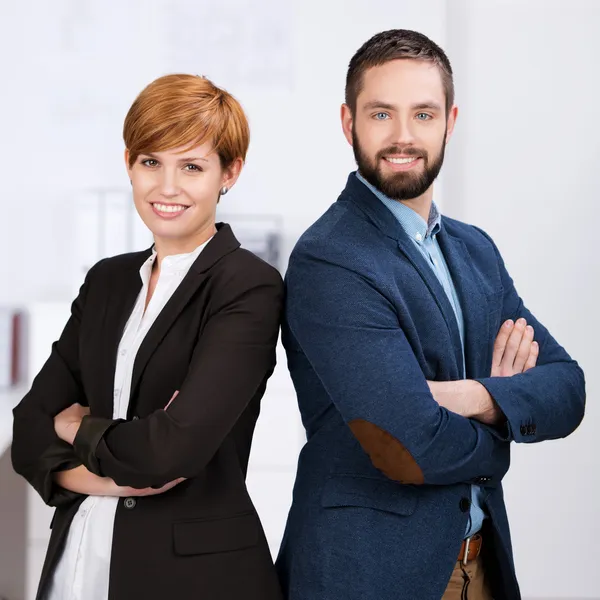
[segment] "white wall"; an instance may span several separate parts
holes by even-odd
[[[446,212],[485,228],[497,242],[520,293],[531,310],[580,363],[587,375],[587,414],[581,427],[567,440],[513,448],[513,464],[506,480],[506,498],[512,529],[517,568],[525,597],[600,598],[597,541],[600,535],[598,512],[600,488],[599,443],[595,429],[600,418],[597,398],[600,388],[595,361],[600,327],[597,299],[600,288],[600,263],[595,242],[600,185],[596,164],[600,159],[600,124],[597,115],[600,98],[600,71],[596,63],[600,52],[600,3],[595,0],[550,1],[452,0],[453,13],[449,25],[448,48],[456,73],[457,99],[461,112],[446,166]]]
[[[588,229],[598,189],[593,167],[600,138],[594,110],[599,97],[593,58],[599,54],[600,3],[596,2],[422,0],[418,2],[378,0],[260,0],[226,0],[198,3],[187,0],[133,0],[100,4],[84,0],[58,0],[54,2],[5,0],[0,3],[0,52],[3,57],[0,121],[4,143],[0,145],[3,179],[0,248],[6,259],[0,262],[0,303],[69,302],[73,288],[74,207],[84,190],[96,187],[128,188],[122,161],[121,126],[127,107],[146,83],[166,72],[187,71],[206,75],[238,96],[252,121],[252,141],[247,167],[237,187],[223,200],[223,213],[282,214],[286,247],[336,199],[354,163],[338,122],[346,69],[353,52],[375,32],[395,27],[416,28],[446,47],[455,67],[460,119],[436,196],[448,213],[483,226],[496,238],[523,297],[586,369],[590,401],[586,420],[576,435],[566,441],[516,449],[506,489],[518,568],[525,596],[555,598],[600,597],[600,584],[593,560],[599,525],[594,513],[600,472],[591,452],[600,450],[592,436],[598,410],[593,401],[598,385],[594,376],[594,340],[599,332],[594,303],[598,271]],[[276,552],[289,500],[297,452],[303,438],[283,355],[268,390],[257,431],[249,485]],[[34,528],[45,528],[43,512],[36,512]]]
[[[251,120],[252,140],[246,171],[223,205],[223,211],[262,214],[282,214],[289,245],[336,198],[353,163],[352,153],[340,133],[339,116],[346,66],[353,52],[372,34],[382,29],[398,26],[418,28],[440,41],[444,34],[444,0],[420,0],[419,5],[373,0],[367,12],[360,0],[340,1],[224,0],[199,4],[190,0],[157,0],[98,3],[82,0],[35,1],[28,3],[5,0],[0,5],[0,51],[4,57],[0,120],[5,143],[0,145],[4,197],[0,233],[3,251],[11,253],[10,259],[0,263],[0,276],[4,284],[0,298],[4,303],[62,299],[72,295],[74,213],[79,193],[94,187],[129,188],[122,161],[122,121],[136,94],[154,78],[168,72],[185,71],[206,75],[239,97]]]

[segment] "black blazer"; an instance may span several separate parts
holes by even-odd
[[[240,246],[228,225],[218,224],[218,231],[196,261],[147,334],[135,359],[128,420],[113,420],[113,384],[118,344],[142,285],[138,272],[151,250],[104,259],[89,271],[65,328],[29,392],[14,410],[13,467],[37,490],[47,504],[57,507],[37,598],[41,599],[62,548],[72,519],[85,496],[67,491],[53,483],[53,473],[82,464],[98,475],[110,477],[120,485],[138,487],[159,486],[180,476],[189,479],[160,496],[120,499],[115,520],[108,600],[163,599],[279,600],[281,596],[265,536],[245,484],[252,437],[267,379],[273,373],[282,302],[283,288],[279,272]],[[75,402],[90,406],[91,414],[84,418],[72,447],[56,438],[52,417]],[[181,392],[165,412],[164,407],[177,389]]]

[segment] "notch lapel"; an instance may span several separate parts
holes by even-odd
[[[143,373],[152,355],[178,317],[207,279],[208,273],[212,266],[225,256],[240,247],[240,243],[236,239],[229,225],[221,223],[216,225],[218,230],[212,239],[202,251],[184,278],[154,322],[145,337],[139,349],[134,363],[129,408],[129,414],[134,410],[134,400]]]
[[[352,201],[384,235],[395,240],[400,250],[411,263],[428,288],[446,323],[452,343],[458,370],[457,377],[461,379],[463,371],[463,358],[462,345],[457,320],[452,306],[443,287],[434,272],[401,225],[389,209],[356,177],[355,173],[351,173],[348,179],[347,186],[338,201]]]
[[[426,260],[402,229],[403,239],[398,239],[398,245],[400,249],[410,261],[430,291],[432,296],[444,318],[453,344],[453,349],[455,356],[458,369],[458,377],[462,379],[463,367],[463,359],[462,344],[458,324],[454,310],[450,302],[444,289],[433,270],[427,263]]]
[[[139,270],[152,251],[150,249],[134,256],[130,265],[114,277],[113,286],[109,291],[105,316],[103,323],[104,332],[103,336],[104,344],[102,355],[102,365],[99,372],[101,392],[99,395],[100,405],[96,416],[112,419],[114,403],[114,381],[118,348],[127,322],[132,312],[142,287],[142,283]]]
[[[465,327],[465,350],[466,378],[474,378],[481,375],[490,358],[489,331],[490,326],[487,300],[480,283],[478,274],[474,270],[467,248],[462,240],[451,235],[442,224],[438,240],[448,266],[462,309]]]

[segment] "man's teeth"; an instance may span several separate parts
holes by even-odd
[[[186,209],[188,207],[181,205],[167,205],[155,203],[154,206],[158,211],[167,213],[171,213],[180,212]]]
[[[398,158],[386,157],[386,160],[394,164],[407,164],[417,160],[418,157],[402,158]]]

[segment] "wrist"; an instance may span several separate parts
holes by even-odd
[[[66,435],[67,439],[65,441],[70,444],[73,445],[76,436],[80,427],[81,423],[81,418],[80,420],[74,421],[68,424],[66,428]]]
[[[502,415],[501,411],[491,395],[485,387],[480,382],[473,380],[474,387],[473,392],[476,398],[476,413],[472,417],[486,424],[493,424],[499,421]]]

